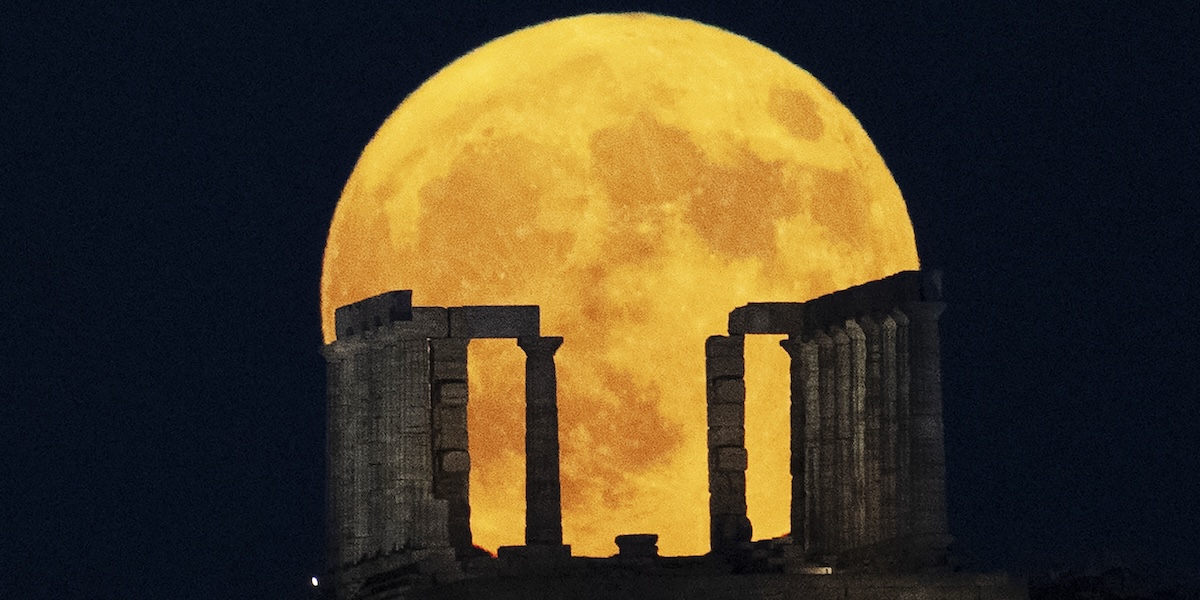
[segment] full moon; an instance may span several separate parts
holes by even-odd
[[[543,335],[564,335],[558,359],[564,541],[576,555],[610,556],[618,533],[659,533],[662,554],[701,554],[708,551],[704,340],[726,331],[727,312],[750,301],[802,301],[919,266],[914,235],[903,197],[876,149],[853,115],[810,74],[754,41],[698,22],[647,14],[602,14],[551,21],[498,38],[451,63],[419,87],[389,116],[362,153],[335,210],[324,256],[321,305],[324,340],[333,341],[335,308],[393,289],[411,289],[416,305],[536,304],[541,306]],[[475,543],[488,549],[524,542],[523,354],[510,339],[471,342],[469,412],[472,525]],[[748,503],[756,540],[788,533],[788,358],[775,339],[747,338]]]

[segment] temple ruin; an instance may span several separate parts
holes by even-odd
[[[705,344],[711,553],[701,557],[659,557],[654,534],[618,535],[619,555],[609,558],[572,557],[562,538],[555,353],[564,338],[541,335],[538,306],[413,307],[411,290],[390,292],[336,309],[336,340],[323,348],[328,370],[328,578],[337,600],[378,600],[403,597],[724,598],[801,597],[884,598],[906,595],[946,598],[1024,598],[1024,590],[1006,576],[953,574],[946,567],[948,544],[938,320],[943,308],[940,273],[907,271],[805,302],[753,303],[731,310],[727,334],[710,336]],[[500,548],[495,558],[474,548],[470,529],[467,360],[470,339],[513,338],[525,353],[526,545]],[[782,539],[754,541],[746,510],[744,335],[787,334],[781,345],[791,357],[790,446],[792,480],[791,534]]]

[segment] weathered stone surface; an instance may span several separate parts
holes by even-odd
[[[722,472],[729,471],[745,471],[748,463],[746,449],[741,447],[718,447],[711,449],[710,453],[713,470]]]
[[[468,399],[468,387],[466,383],[454,382],[448,383],[439,383],[438,390],[440,404],[449,405],[466,406]]]
[[[432,377],[436,380],[461,380],[466,378],[467,368],[467,364],[465,361],[461,362],[433,361],[432,366]]]
[[[733,446],[744,446],[745,435],[744,428],[740,425],[722,426],[710,426],[708,430],[708,447]]]
[[[450,450],[442,452],[440,459],[440,466],[442,470],[451,473],[458,473],[469,472],[470,468],[470,457],[468,452],[459,450]]]
[[[412,290],[397,290],[375,296],[335,309],[335,336],[339,339],[381,328],[396,321],[411,321],[413,317]]]
[[[744,409],[744,403],[709,403],[707,411],[707,421],[709,427],[734,427],[743,428],[745,420]]]
[[[618,548],[619,555],[623,557],[652,557],[658,555],[657,541],[659,536],[656,534],[625,534],[616,536],[615,543]]]
[[[458,338],[512,338],[540,335],[540,308],[535,305],[513,305],[509,306],[470,306],[449,308],[450,336]]]
[[[745,370],[744,363],[744,359],[740,357],[722,356],[710,357],[706,359],[706,375],[709,380],[721,378],[743,378]]]
[[[766,302],[762,303],[752,303],[736,308],[728,316],[728,331],[730,335],[761,334],[787,334],[800,332],[804,326],[803,313],[803,303],[791,302]]]
[[[710,506],[710,515],[727,514],[739,514],[744,515],[746,511],[745,486],[745,475],[743,471],[722,472],[712,471],[709,476]]]
[[[745,385],[743,379],[721,379],[714,381],[710,384],[711,388],[710,401],[713,403],[729,403],[744,404],[745,398]]]
[[[742,357],[744,353],[744,337],[739,335],[722,336],[717,335],[706,338],[705,346],[705,357]]]

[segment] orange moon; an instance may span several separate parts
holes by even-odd
[[[874,145],[850,112],[809,73],[747,38],[692,21],[646,14],[601,14],[551,21],[498,38],[446,66],[403,101],[366,146],[335,209],[324,258],[320,301],[325,342],[334,340],[334,308],[393,289],[412,289],[416,305],[540,304],[543,334],[565,336],[558,363],[564,540],[576,555],[606,556],[615,552],[614,535],[658,532],[663,554],[700,554],[708,551],[704,339],[725,332],[728,311],[751,301],[801,301],[919,266],[913,231],[902,195]],[[469,351],[472,530],[477,544],[489,549],[524,542],[523,354],[511,340],[472,341]],[[748,501],[756,539],[787,534],[790,481],[788,474],[788,358],[775,339],[747,338]]]

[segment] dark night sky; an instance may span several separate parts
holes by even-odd
[[[1021,570],[1050,561],[1081,565],[1101,556],[1197,571],[1200,534],[1200,382],[1197,281],[1200,173],[1198,16],[1191,2],[1081,3],[1070,8],[1031,3],[929,3],[901,10],[744,2],[739,7],[620,2],[563,7],[558,3],[420,8],[403,3],[329,4],[191,3],[76,2],[0,8],[0,234],[0,316],[0,598],[299,598],[322,565],[324,371],[319,349],[318,285],[325,233],[343,184],[371,134],[403,98],[442,66],[493,37],[550,18],[600,10],[644,10],[697,19],[752,38],[812,72],[856,114],[884,156],[908,202],[924,266],[944,268],[949,307],[942,322],[951,531],[977,567]]]

